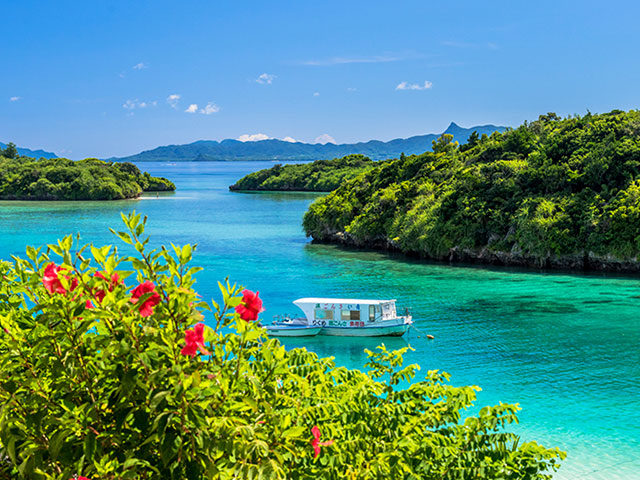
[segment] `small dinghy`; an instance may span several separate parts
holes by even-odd
[[[306,319],[292,319],[288,317],[274,317],[273,323],[265,326],[268,335],[272,336],[291,337],[316,336],[321,331],[322,327],[307,324]]]

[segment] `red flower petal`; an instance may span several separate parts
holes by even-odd
[[[138,306],[139,313],[143,317],[147,317],[153,314],[153,307],[159,304],[161,299],[160,295],[155,292],[155,285],[149,281],[145,281],[134,289],[131,293],[132,296],[130,300],[133,303],[138,303],[138,299],[149,292],[153,294]]]
[[[197,323],[193,329],[187,329],[185,332],[185,347],[180,351],[184,355],[195,356],[199,350],[201,354],[210,355],[209,351],[205,349],[204,336],[204,331],[205,325],[202,323]]]
[[[243,290],[243,296],[242,303],[238,305],[235,309],[242,319],[246,321],[256,321],[260,312],[265,311],[262,307],[262,301],[259,297],[259,292],[253,292],[249,290]]]

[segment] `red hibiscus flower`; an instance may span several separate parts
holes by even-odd
[[[45,267],[43,278],[43,284],[46,290],[51,294],[55,293],[66,294],[67,291],[62,284],[59,277],[59,272],[63,269],[52,262]],[[70,291],[72,291],[78,286],[78,279],[73,278],[70,285]],[[69,279],[68,275],[63,277]]]
[[[235,309],[242,319],[246,321],[256,321],[260,312],[265,311],[262,307],[262,301],[259,297],[259,292],[253,292],[247,289],[243,290],[243,296],[242,303],[235,307]]]
[[[113,291],[116,286],[123,283],[123,282],[119,277],[117,273],[113,273],[106,289],[110,292]],[[97,289],[94,294],[99,303],[103,303],[102,302],[106,294],[105,290],[101,289]],[[103,273],[99,272],[95,272],[93,276],[103,280],[107,281],[107,279]]]
[[[335,441],[331,440],[324,442],[320,442],[321,435],[318,426],[314,426],[311,430],[313,436],[312,443],[313,448],[314,452],[314,458],[318,457],[320,453],[320,446],[331,446]]]
[[[147,317],[153,315],[153,307],[160,303],[161,297],[155,290],[155,286],[151,281],[146,281],[139,285],[131,292],[132,296],[130,300],[131,303],[138,303],[139,300],[144,294],[153,293],[137,307],[142,317]]]
[[[211,354],[208,350],[205,349],[204,336],[203,337],[205,325],[202,323],[197,323],[193,329],[187,329],[185,332],[185,347],[182,348],[181,353],[182,355],[195,356],[199,349],[201,354]]]

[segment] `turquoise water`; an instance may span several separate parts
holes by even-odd
[[[11,254],[23,255],[26,245],[43,245],[69,233],[80,232],[85,241],[99,244],[120,243],[107,229],[120,223],[120,212],[139,211],[149,216],[149,229],[155,244],[198,242],[195,262],[206,269],[200,274],[197,289],[206,298],[217,297],[216,282],[227,277],[261,293],[267,309],[264,317],[293,311],[290,301],[306,296],[397,298],[399,307],[410,307],[418,328],[437,337],[432,342],[414,332],[406,338],[383,339],[387,346],[397,348],[409,344],[416,350],[407,354],[407,361],[421,364],[422,370],[439,369],[452,373],[452,383],[481,385],[479,403],[519,402],[522,408],[518,432],[547,446],[558,446],[569,453],[556,479],[636,479],[640,477],[640,278],[552,273],[429,264],[375,252],[348,251],[327,245],[311,245],[300,227],[302,214],[317,194],[228,193],[227,186],[246,173],[272,165],[268,162],[236,162],[232,163],[143,164],[152,174],[170,177],[178,187],[177,193],[119,202],[0,202],[0,258],[9,259]],[[363,348],[373,348],[380,340],[319,338],[287,340],[289,346],[305,345],[323,356],[334,355],[339,364],[360,368],[364,362]]]

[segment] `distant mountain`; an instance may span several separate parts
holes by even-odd
[[[352,144],[311,144],[273,139],[249,142],[227,139],[219,142],[202,140],[190,144],[162,146],[127,157],[108,159],[110,160],[135,162],[150,161],[220,161],[243,160],[312,160],[336,158],[352,154],[363,154],[374,160],[379,160],[397,157],[403,152],[407,155],[424,153],[432,148],[432,141],[442,134],[427,134],[403,139],[396,139],[386,142],[374,140]],[[479,135],[505,131],[507,127],[487,125],[464,128],[452,122],[444,133],[453,134],[456,141],[463,145],[473,131],[477,131]]]
[[[59,158],[56,154],[52,152],[48,152],[40,149],[38,150],[33,150],[26,148],[17,147],[18,154],[22,156],[26,156],[38,159],[39,158],[45,158],[49,159],[54,158]],[[0,149],[6,149],[6,144],[0,142]]]

